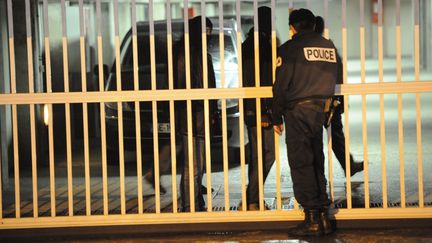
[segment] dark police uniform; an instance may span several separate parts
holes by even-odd
[[[276,81],[273,87],[273,124],[278,125],[283,123],[282,116],[285,122],[287,150],[295,197],[304,209],[318,209],[329,205],[330,201],[326,189],[326,180],[324,172],[324,158],[322,136],[325,113],[326,100],[333,96],[338,73],[338,65],[336,49],[333,43],[312,31],[300,31],[278,49],[278,54],[276,74]]]

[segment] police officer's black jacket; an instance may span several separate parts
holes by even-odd
[[[326,99],[334,95],[336,81],[338,77],[340,65],[338,65],[337,51],[332,41],[325,39],[320,35],[312,31],[304,31],[294,35],[292,39],[286,42],[278,48],[278,58],[276,62],[276,80],[273,89],[273,124],[282,124],[282,117],[284,110],[300,101],[308,99]]]

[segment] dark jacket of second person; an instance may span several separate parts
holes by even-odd
[[[189,44],[190,66],[190,80],[191,88],[204,88],[204,83],[202,53],[201,22],[201,18],[195,18],[189,21]],[[175,89],[186,89],[186,71],[185,50],[184,37],[174,45],[174,71]],[[192,100],[192,132],[194,137],[205,137],[204,109],[204,100]],[[187,105],[186,101],[176,101],[176,116],[178,129],[182,135],[187,135]],[[215,74],[211,55],[207,53],[207,67],[208,73],[207,78],[208,84],[208,88],[215,88]],[[210,120],[217,110],[217,100],[210,100],[209,108]]]
[[[260,86],[273,86],[272,63],[272,46],[270,40],[270,33],[266,33],[262,31],[259,34],[259,74]],[[242,53],[243,87],[256,87],[255,74],[255,53],[254,32],[253,28],[249,31],[247,39],[242,43]],[[245,99],[244,103],[245,121],[248,126],[256,126],[256,99]],[[270,114],[272,107],[272,98],[261,99],[261,115],[267,114],[270,118]]]

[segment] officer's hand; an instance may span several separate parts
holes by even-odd
[[[274,130],[278,135],[282,135],[283,129],[283,124],[278,124],[280,125],[275,125],[273,126]]]

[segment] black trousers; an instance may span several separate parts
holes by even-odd
[[[296,105],[291,109],[286,111],[284,115],[285,120],[286,138],[289,165],[291,170],[291,174],[295,198],[304,209],[317,209],[330,204],[330,200],[326,191],[327,183],[324,172],[324,157],[322,135],[325,116],[324,112],[318,110],[307,106]]]
[[[343,130],[342,117],[342,109],[338,106],[333,113],[333,117],[331,121],[331,126],[332,146],[332,150],[344,171],[346,170],[345,148],[345,138]],[[350,155],[350,160],[351,166],[353,162],[354,164],[354,159],[351,153]]]
[[[257,131],[257,127],[255,126],[253,127],[248,127],[248,136],[250,144],[251,161],[249,162],[248,169],[248,183],[246,195],[247,195],[247,203],[250,204],[255,203],[259,203],[259,193],[258,170],[258,162]],[[267,128],[261,128],[262,134],[262,149],[263,171],[263,183],[264,183],[275,160],[275,156],[274,137],[274,131],[272,125]]]
[[[197,137],[193,137],[192,146],[193,144],[193,175],[189,175],[189,164],[188,141],[188,136],[183,134],[182,139],[184,151],[184,165],[183,167],[180,185],[180,190],[182,206],[182,212],[189,212],[191,209],[191,200],[194,200],[195,204],[195,211],[205,211],[205,203],[201,189],[203,173],[204,173],[205,153],[205,139]],[[190,197],[190,181],[193,180],[194,192],[193,198]]]

